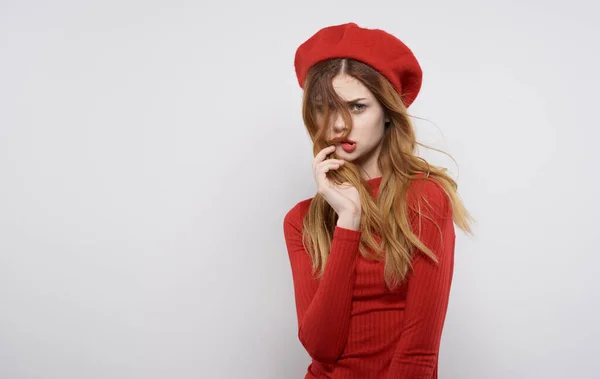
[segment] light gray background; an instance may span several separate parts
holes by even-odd
[[[438,152],[421,151],[433,163],[447,165],[459,182],[461,195],[478,221],[473,238],[458,233],[454,286],[440,353],[440,379],[506,379],[599,378],[598,315],[600,304],[598,229],[599,97],[598,5],[592,1],[362,1],[289,3],[272,2],[112,1],[0,1],[0,379],[240,378],[301,378],[309,361],[297,339],[291,275],[282,233],[282,216],[299,200],[313,196],[311,147],[300,116],[301,93],[294,74],[293,60],[296,47],[321,27],[353,21],[362,26],[385,29],[403,39],[421,60],[425,76],[421,95],[412,108],[421,141],[453,154],[459,166]]]

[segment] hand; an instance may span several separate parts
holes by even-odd
[[[339,159],[326,159],[328,155],[335,151],[335,146],[329,146],[318,153],[313,161],[313,170],[318,192],[330,205],[338,215],[338,225],[350,229],[358,229],[360,224],[361,206],[359,193],[357,189],[348,182],[337,184],[330,180],[326,175],[328,171],[337,169],[343,165],[346,161]]]

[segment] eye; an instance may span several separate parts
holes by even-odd
[[[324,110],[324,104],[320,103],[315,103],[314,105],[314,109],[318,112],[316,113],[322,113]],[[334,104],[329,104],[328,107],[329,110],[334,109]]]
[[[358,112],[360,112],[366,108],[366,106],[365,104],[355,103],[350,105],[351,109],[356,110]]]

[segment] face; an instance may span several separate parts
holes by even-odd
[[[355,163],[361,168],[366,179],[381,176],[377,163],[385,130],[384,123],[389,120],[385,117],[384,109],[371,92],[359,80],[345,74],[339,74],[333,80],[332,85],[338,96],[347,103],[353,122],[352,130],[347,138],[348,142],[336,141],[336,155],[340,158]],[[336,115],[332,121],[327,134],[328,139],[335,139],[340,137],[346,128],[342,115]]]

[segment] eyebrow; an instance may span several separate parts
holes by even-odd
[[[366,98],[357,98],[352,100],[346,101],[344,102],[347,104],[352,104],[357,102],[361,100],[369,100]],[[319,104],[321,103],[321,99],[316,99],[316,103]]]
[[[361,100],[368,100],[365,98],[356,98],[358,99],[349,100],[351,101],[346,101],[347,104],[350,104],[355,103]]]

